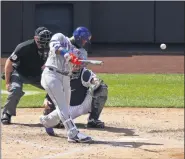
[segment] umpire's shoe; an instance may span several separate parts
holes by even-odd
[[[92,138],[86,135],[79,132],[78,133],[74,138],[69,138],[68,136],[68,142],[71,142],[76,143],[74,142],[79,143],[89,143],[93,141]]]
[[[88,128],[104,128],[105,126],[104,122],[100,121],[102,120],[96,120],[93,119],[89,120],[86,126]]]
[[[3,114],[2,115],[1,121],[3,123],[1,124],[8,125],[11,123],[11,115],[7,114],[9,113],[5,113]]]

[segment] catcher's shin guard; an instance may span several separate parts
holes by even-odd
[[[94,91],[94,96],[93,96],[91,112],[89,116],[87,127],[98,128],[104,128],[104,122],[103,122],[99,120],[98,120],[100,115],[107,100],[108,96],[108,89],[107,85],[102,82],[98,88]]]

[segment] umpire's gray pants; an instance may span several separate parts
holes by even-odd
[[[33,82],[33,84],[27,79],[22,76],[15,70],[14,70],[11,75],[11,79],[10,79],[11,84],[9,94],[2,113],[7,113],[13,116],[16,116],[16,108],[21,98],[25,93],[23,91],[23,83],[29,83],[39,88],[43,89],[41,85],[40,86],[40,81],[38,80],[39,81],[37,85],[37,82]]]

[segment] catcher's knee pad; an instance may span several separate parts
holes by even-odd
[[[91,81],[95,76],[95,75],[92,71],[85,68],[82,70],[81,81],[83,86],[86,87],[90,87],[92,85]]]

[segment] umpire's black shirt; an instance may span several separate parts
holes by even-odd
[[[22,43],[17,46],[12,54],[11,53],[10,59],[14,64],[13,66],[17,71],[19,73],[23,76],[29,78],[37,78],[41,76],[42,70],[41,68],[44,64],[46,60],[46,56],[45,58],[44,55],[43,51],[39,50],[36,44],[34,39],[33,39],[26,41]]]

